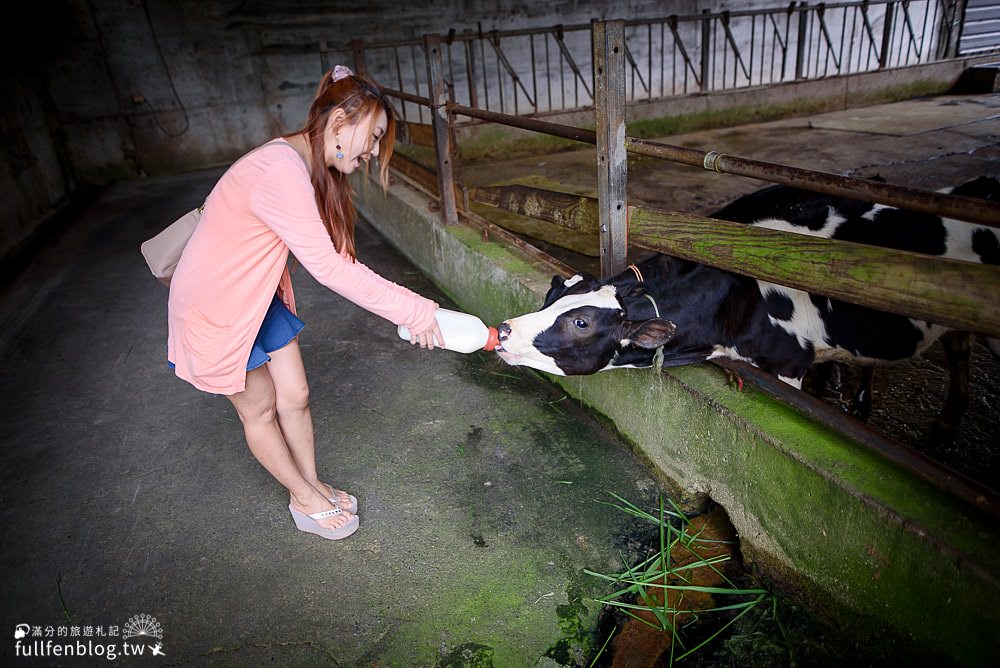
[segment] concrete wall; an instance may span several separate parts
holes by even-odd
[[[557,0],[513,1],[435,0],[310,3],[300,0],[58,0],[51,2],[19,3],[19,18],[7,18],[0,27],[0,80],[4,97],[0,109],[0,153],[5,168],[0,173],[0,258],[8,255],[85,184],[103,184],[119,179],[226,164],[249,148],[301,125],[320,74],[334,63],[351,61],[347,45],[352,38],[380,41],[414,37],[430,32],[473,29],[505,29],[561,23],[585,23],[610,13],[632,17],[647,17],[711,7],[767,5],[763,0],[740,3],[670,0]]]
[[[555,0],[532,2],[471,2],[466,0],[348,3],[168,0],[63,0],[54,7],[40,2],[27,22],[11,25],[6,47],[12,55],[25,54],[33,84],[21,93],[51,101],[53,140],[63,141],[79,179],[95,181],[223,163],[277,133],[293,130],[302,122],[320,73],[336,62],[351,62],[347,42],[356,37],[378,41],[414,37],[433,31],[512,28],[552,23],[585,23],[610,11],[637,18],[728,3],[637,0],[626,2]]]
[[[749,386],[740,392],[729,387],[723,372],[709,364],[663,371],[623,370],[576,378],[548,377],[573,397],[605,417],[681,495],[707,495],[724,506],[739,534],[742,552],[771,587],[792,594],[843,627],[845,644],[864,643],[888,665],[990,665],[1000,651],[1000,607],[1000,542],[994,518],[943,493],[857,444]],[[372,183],[359,186],[361,212],[427,275],[461,307],[491,322],[538,308],[553,271],[515,249],[463,226],[442,228],[424,196],[400,181],[386,196]]]
[[[4,93],[0,106],[0,170],[0,258],[9,249],[24,241],[38,225],[52,213],[76,187],[71,168],[63,150],[64,144],[58,130],[51,126],[52,106],[46,91],[32,70],[19,61],[8,61],[12,70],[9,80],[3,84]]]

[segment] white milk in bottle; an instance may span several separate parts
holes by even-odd
[[[475,315],[440,308],[435,312],[435,317],[444,339],[443,347],[450,350],[463,353],[469,353],[479,350],[492,351],[498,344],[498,333],[496,328],[488,327]],[[399,324],[398,331],[400,338],[409,341],[411,336],[407,327]],[[434,345],[440,345],[439,341]]]

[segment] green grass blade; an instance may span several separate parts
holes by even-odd
[[[598,652],[594,657],[592,661],[589,666],[589,668],[594,668],[598,660],[603,654],[609,642],[610,642],[616,631],[616,629],[612,629],[611,633],[609,634],[604,643]]]
[[[699,649],[718,636],[756,606],[756,604],[766,599],[766,596],[762,596],[754,602],[754,605],[747,607],[741,612],[706,639],[693,648],[687,651],[679,657],[676,660],[680,660]]]
[[[762,588],[740,588],[720,570],[721,564],[731,560],[731,555],[723,554],[705,558],[694,549],[695,545],[730,544],[734,541],[703,538],[706,526],[691,531],[692,522],[672,498],[659,497],[655,515],[613,492],[608,492],[616,502],[598,501],[636,518],[657,523],[658,543],[649,556],[630,566],[623,553],[618,552],[624,568],[622,572],[609,575],[584,569],[585,573],[617,585],[615,591],[595,600],[605,605],[615,607],[624,614],[645,624],[671,633],[670,665],[688,656],[719,636],[751,610],[756,609],[763,601],[771,601],[772,613],[777,621],[776,600]],[[733,618],[692,649],[686,648],[678,626],[679,615],[687,615],[684,627],[698,623],[704,615],[727,611],[739,611]],[[679,610],[692,604],[685,599],[687,593],[702,593],[714,596],[734,596],[753,597],[752,600],[730,601],[711,608],[694,610]],[[692,575],[700,568],[706,568],[717,575],[723,584],[712,586],[694,585]],[[679,554],[688,560],[688,555],[673,550],[685,549],[695,559],[682,565],[675,565]],[[662,604],[654,604],[653,590],[661,590],[664,595]],[[672,609],[667,592],[671,590],[678,594]],[[638,610],[647,614],[640,617]],[[657,623],[649,620],[651,614]]]

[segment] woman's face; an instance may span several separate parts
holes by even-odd
[[[387,116],[384,109],[378,108],[374,115],[374,123],[372,123],[373,114],[362,118],[355,124],[348,123],[339,109],[329,116],[325,146],[326,164],[345,174],[350,174],[360,166],[362,161],[366,162],[374,155],[378,154],[380,140],[387,130]],[[339,152],[343,154],[343,158],[335,157],[338,152],[337,145],[341,147]],[[341,124],[337,130],[338,119]]]

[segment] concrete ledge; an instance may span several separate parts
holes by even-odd
[[[944,494],[850,440],[833,433],[789,407],[749,386],[740,392],[727,386],[723,372],[709,364],[655,373],[650,370],[624,370],[587,377],[551,378],[570,394],[602,415],[646,457],[654,471],[681,491],[707,495],[725,507],[740,535],[743,554],[772,587],[785,590],[844,626],[854,642],[874,643],[889,660],[904,657],[919,664],[985,665],[1000,653],[1000,577],[1000,533],[997,520]],[[373,182],[355,183],[359,211],[460,306],[491,323],[538,307],[553,273],[512,246],[482,238],[481,233],[463,226],[444,228],[423,194],[401,182],[384,194]]]

